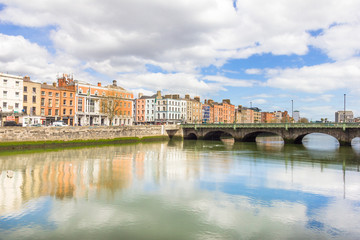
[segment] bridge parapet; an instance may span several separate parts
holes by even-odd
[[[209,128],[287,128],[339,128],[343,129],[354,128],[360,128],[360,124],[358,123],[243,123],[239,124],[183,124],[180,126],[184,129]]]
[[[304,136],[313,133],[323,133],[334,137],[339,141],[341,145],[350,145],[352,140],[356,137],[360,137],[360,124],[356,123],[300,123],[251,123],[249,124],[185,124],[181,125],[184,138],[195,139],[210,139],[214,136],[218,137],[222,134],[231,135],[238,141],[255,141],[256,136],[262,133],[271,133],[282,137],[286,143],[301,143]]]

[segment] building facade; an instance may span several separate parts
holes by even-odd
[[[353,113],[352,111],[338,111],[336,112],[335,113],[335,121],[336,123],[340,123],[349,122],[349,123],[354,122],[354,118]]]
[[[4,120],[5,121],[14,121],[19,122],[21,115],[22,117],[23,103],[23,77],[7,74],[0,73],[0,111],[1,115],[0,120],[2,124]]]

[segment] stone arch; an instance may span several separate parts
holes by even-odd
[[[306,135],[317,133],[327,135],[334,138],[338,141],[340,142],[338,138],[337,139],[336,135],[329,134],[328,132],[314,131],[310,131],[312,132],[309,132],[299,135],[298,136],[294,138],[294,144],[303,144],[303,142],[302,142],[305,136],[308,136]]]
[[[221,137],[230,137],[234,138],[235,137],[231,134],[225,131],[218,130],[216,131],[211,131],[205,134],[204,136],[204,140],[220,140]]]
[[[252,132],[247,134],[243,137],[242,141],[247,142],[256,142],[256,137],[261,134],[271,134],[282,137],[282,136],[277,133],[272,132],[268,131],[254,131],[256,132]]]
[[[184,139],[189,140],[197,140],[198,138],[196,134],[191,132],[192,133],[188,133],[187,136],[184,137]]]

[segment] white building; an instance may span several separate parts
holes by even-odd
[[[0,111],[2,116],[1,118],[5,115],[12,117],[11,121],[12,120],[19,122],[19,117],[22,113],[23,105],[23,77],[19,76],[12,75],[0,73]]]
[[[181,123],[185,122],[187,118],[187,102],[185,99],[181,99],[180,100],[179,95],[165,95],[165,97],[160,98],[162,99],[157,100],[155,116],[155,121],[158,123],[174,124]]]
[[[298,122],[299,122],[300,118],[300,112],[297,110],[296,109],[293,113],[293,118],[295,123]]]

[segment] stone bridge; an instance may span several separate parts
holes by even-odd
[[[350,145],[353,138],[360,137],[360,125],[352,123],[311,123],[307,124],[299,123],[271,123],[265,124],[256,123],[252,124],[186,124],[182,125],[184,139],[191,139],[212,140],[219,139],[224,136],[233,137],[237,141],[253,142],[258,135],[264,133],[270,133],[282,137],[285,143],[302,143],[302,139],[307,135],[313,133],[321,133],[330,135],[337,139],[341,145]]]

